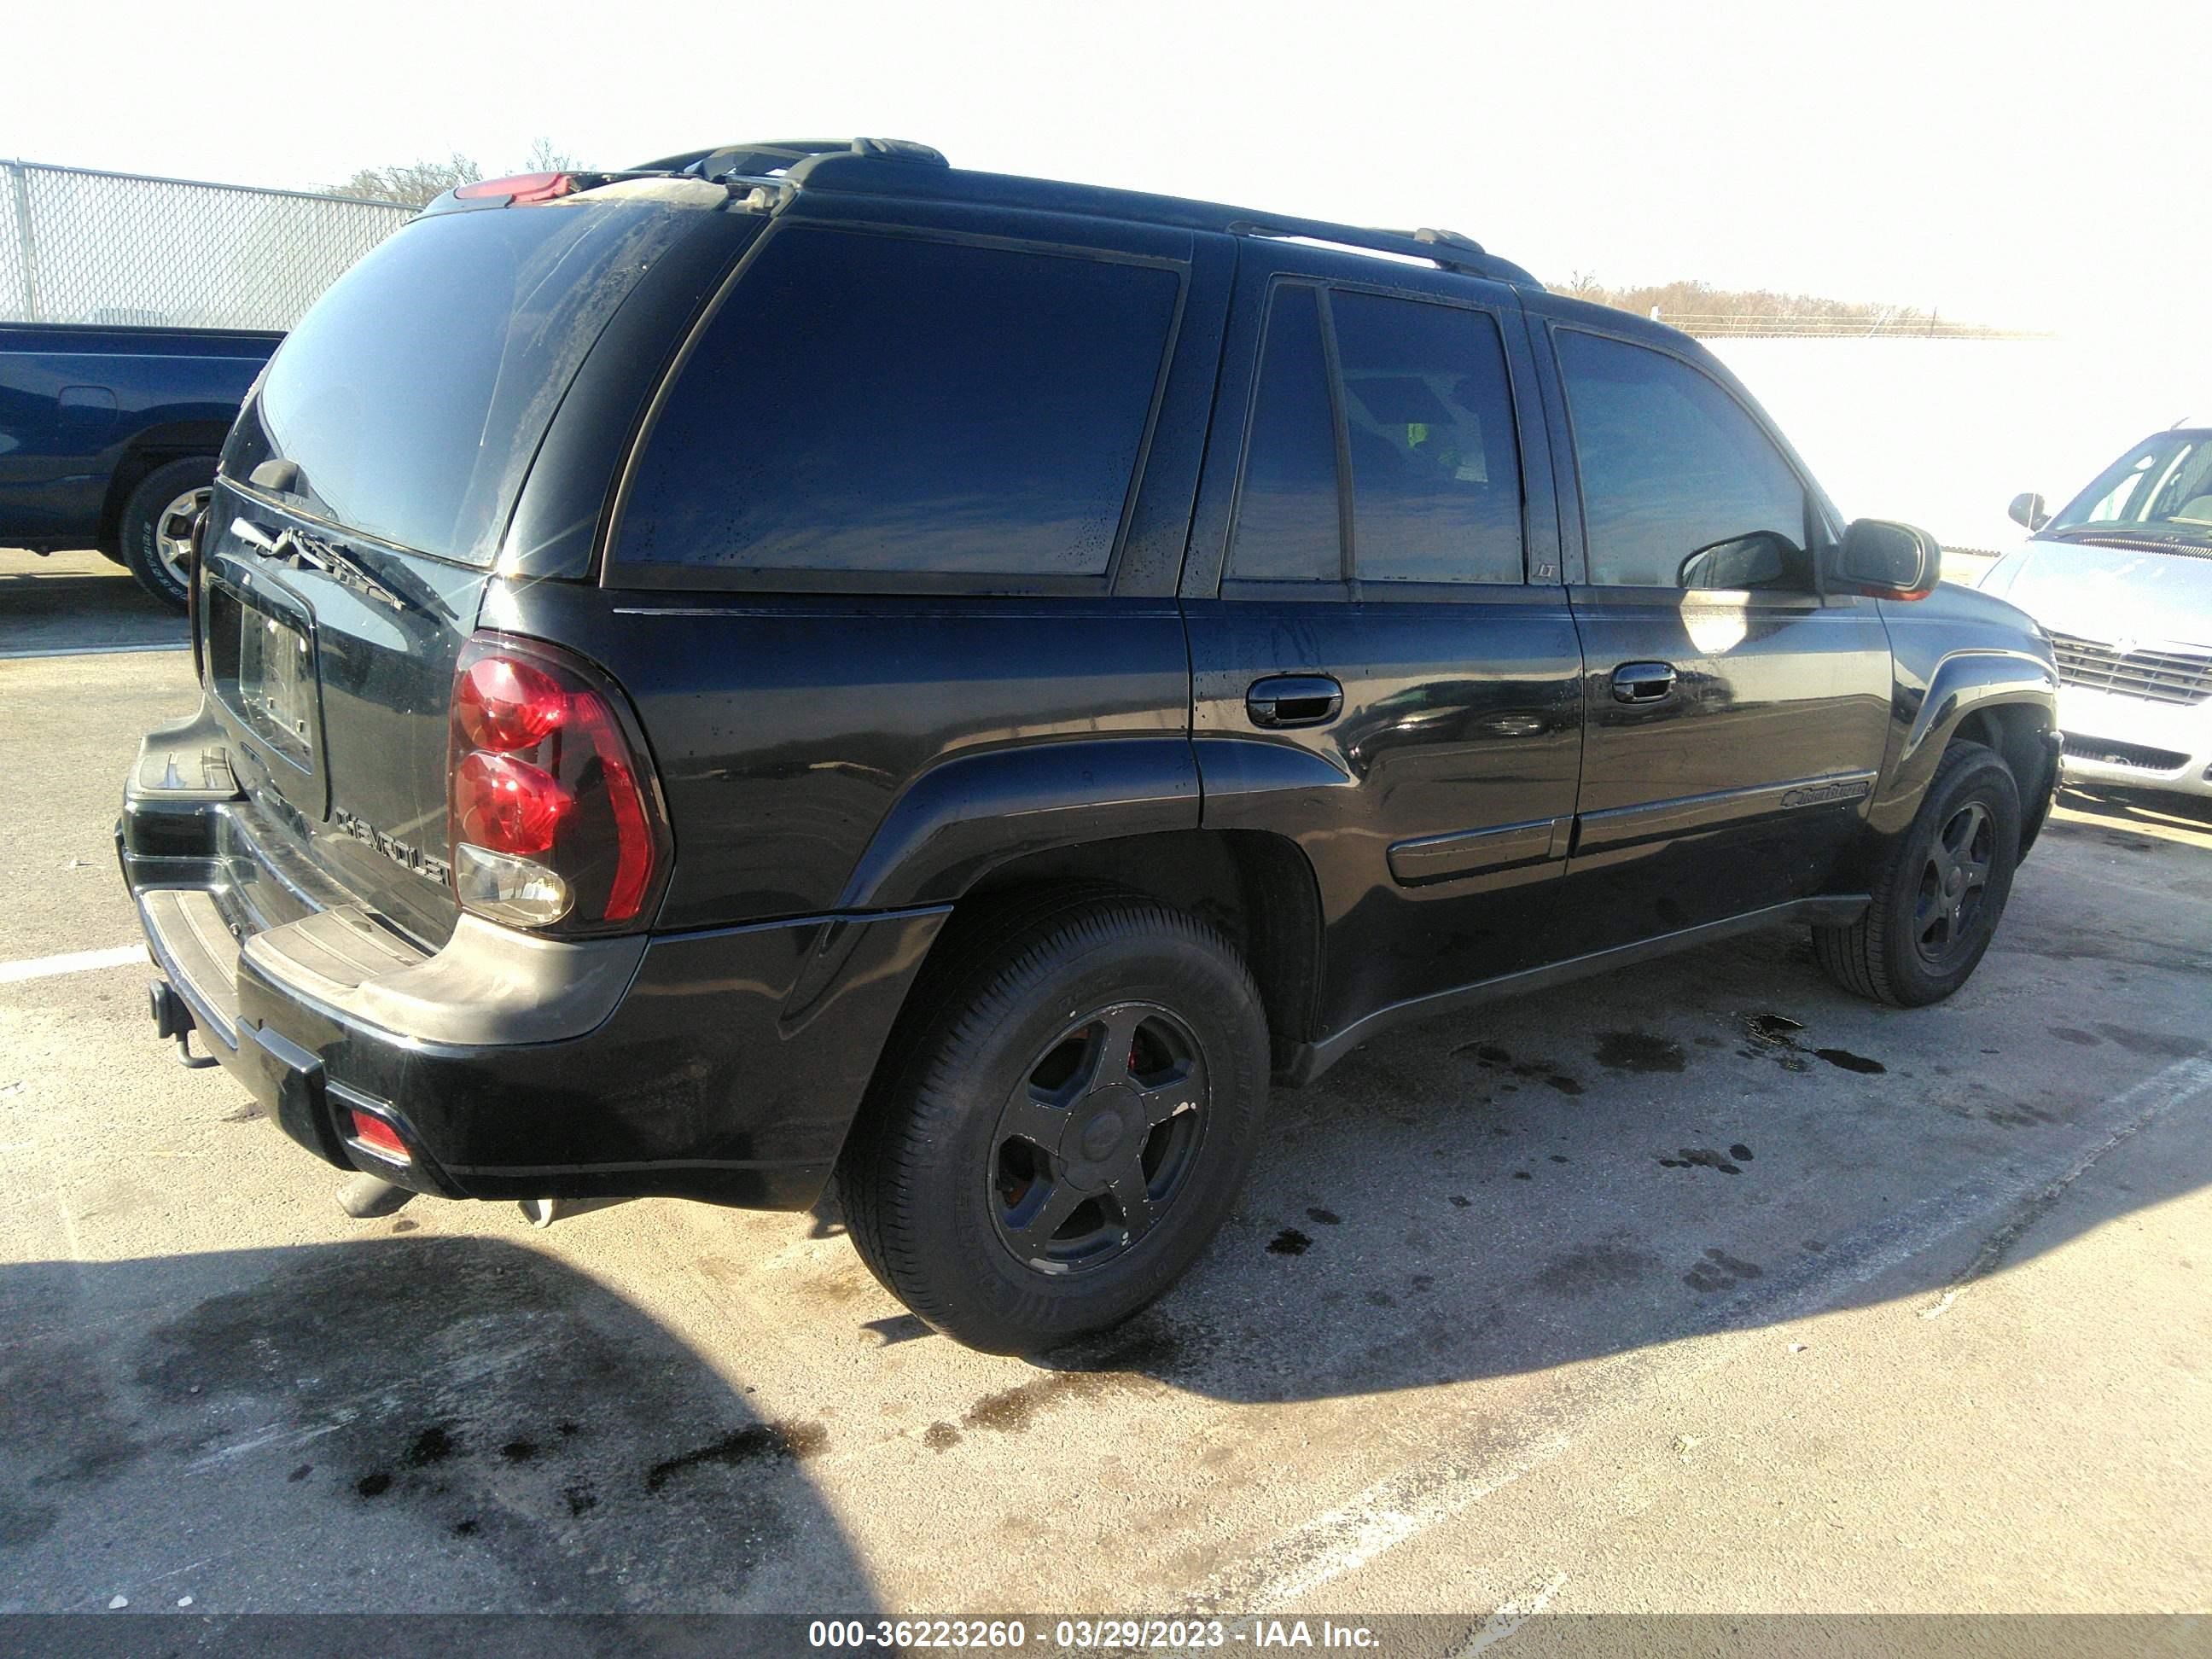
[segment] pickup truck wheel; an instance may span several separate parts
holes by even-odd
[[[134,489],[124,507],[120,526],[122,561],[146,591],[180,611],[186,607],[186,576],[191,524],[210,497],[216,462],[213,457],[194,457],[167,463],[155,469]]]
[[[1872,883],[1872,903],[1857,923],[1813,929],[1816,956],[1829,975],[1846,989],[1894,1006],[1921,1006],[1948,997],[1966,981],[1986,950],[2004,908],[2017,859],[2021,813],[2017,786],[2006,763],[1987,746],[1962,739],[1945,752],[1912,824],[1883,858]]]
[[[1033,1352],[1121,1321],[1158,1297],[1184,1272],[1220,1224],[1255,1152],[1268,1083],[1268,1042],[1257,988],[1230,944],[1206,924],[1144,898],[1093,889],[1022,902],[939,943],[926,1000],[896,1040],[884,1081],[840,1164],[839,1188],[849,1233],[863,1260],[884,1285],[928,1323],[973,1347],[1000,1352]]]

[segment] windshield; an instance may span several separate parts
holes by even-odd
[[[2212,548],[2212,432],[2196,430],[2164,432],[2142,444],[2109,467],[2045,527],[2043,535],[2077,540],[2112,539]]]
[[[222,458],[223,476],[245,484],[266,461],[292,464],[264,471],[262,488],[329,523],[433,556],[483,567],[492,561],[525,472],[577,367],[646,267],[694,218],[662,205],[570,199],[556,205],[454,212],[412,222],[363,258],[314,305],[272,358],[258,394],[242,412]]]

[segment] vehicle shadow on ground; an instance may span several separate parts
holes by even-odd
[[[2059,808],[2115,828],[2128,828],[2202,847],[2212,848],[2212,799],[2164,793],[2132,791],[2115,787],[2068,785],[2058,797]]]
[[[2212,1035],[2202,1028],[2212,954],[2179,909],[2172,930],[2093,925],[2097,894],[2037,895],[1968,993],[1934,1010],[1874,1010],[1828,986],[1802,935],[1764,934],[1382,1037],[1355,1054],[1313,1091],[1278,1094],[1274,1133],[1238,1214],[1188,1279],[1121,1331],[1037,1362],[1074,1384],[1121,1371],[1213,1398],[1261,1404],[1366,1395],[1511,1376],[1877,1303],[1920,1307],[2124,1213],[2198,1190],[2212,1176],[2203,1108],[2212,1098]],[[2154,1123],[2186,1139],[2184,1151],[2116,1188],[2096,1160]],[[1992,1082],[1976,1062],[2008,1049],[2034,1060]],[[2194,866],[2195,850],[2160,842],[2161,854]]]
[[[185,617],[148,593],[125,569],[95,552],[64,553],[43,557],[19,550],[0,551],[0,657],[21,652],[92,651],[120,647],[185,643]]]
[[[766,1421],[702,1358],[623,1298],[543,1254],[489,1239],[388,1237],[369,1242],[96,1263],[51,1261],[0,1267],[0,1613],[104,1609],[117,1593],[143,1613],[167,1609],[189,1594],[200,1611],[714,1611],[798,1605],[825,1613],[868,1611],[868,1583],[812,1487],[805,1466],[830,1448],[822,1423]]]

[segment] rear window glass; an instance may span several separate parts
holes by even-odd
[[[618,557],[624,562],[766,572],[1097,577],[1108,569],[1141,448],[1179,295],[1176,272],[1124,261],[807,227],[775,232],[708,327],[666,398],[638,465],[623,511]]]
[[[653,258],[697,221],[662,205],[579,202],[573,204],[454,212],[412,222],[372,251],[319,301],[281,346],[225,447],[222,472],[241,483],[268,459],[295,463],[299,476],[285,494],[315,517],[436,556],[480,565],[490,563],[520,485],[560,398],[604,325]]]

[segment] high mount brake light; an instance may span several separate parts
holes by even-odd
[[[454,890],[464,908],[502,921],[527,927],[599,930],[639,923],[668,859],[650,768],[617,708],[617,693],[583,665],[553,647],[487,633],[471,638],[457,663],[449,729],[449,840]]]
[[[474,182],[459,186],[453,191],[456,199],[474,200],[498,197],[507,198],[511,204],[526,204],[552,200],[568,193],[575,187],[573,177],[562,172],[538,172]]]

